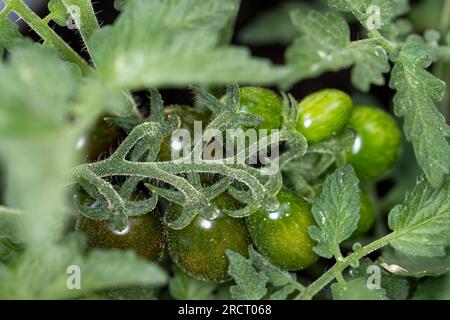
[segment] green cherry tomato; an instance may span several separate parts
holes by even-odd
[[[352,239],[353,238],[363,235],[369,231],[373,225],[375,220],[375,212],[372,201],[366,192],[361,192],[360,218],[358,223],[357,228],[352,235]]]
[[[263,122],[259,125],[259,129],[280,129],[282,120],[281,111],[281,99],[276,93],[269,89],[258,87],[244,87],[240,89],[240,103],[239,112],[252,114],[263,118]]]
[[[97,120],[91,131],[77,140],[76,147],[77,150],[83,153],[87,162],[94,162],[105,159],[111,155],[120,144],[126,135],[123,130],[116,126],[110,125],[103,118],[110,116],[106,114],[102,114]]]
[[[190,131],[191,137],[191,145],[194,141],[194,121],[202,121],[202,129],[204,130],[209,123],[210,119],[210,114],[208,111],[196,109],[188,106],[181,106],[180,105],[167,107],[165,110],[166,115],[174,114],[179,116],[181,121],[180,129],[186,129]],[[180,143],[178,139],[177,139],[170,136],[165,138],[162,145],[159,153],[159,157],[160,161],[168,161],[172,160],[172,150],[176,154],[183,149],[183,142]]]
[[[308,229],[314,222],[310,205],[300,196],[286,189],[282,189],[277,195],[280,205],[277,211],[271,212],[261,209],[246,218],[249,231],[251,236],[259,251],[274,264],[284,269],[292,271],[300,270],[306,268],[314,263],[318,258],[313,249],[315,244],[308,234]]]
[[[157,261],[161,258],[164,249],[163,230],[161,218],[158,211],[155,210],[144,215],[129,217],[128,224],[123,231],[119,231],[115,230],[110,220],[101,221],[93,220],[83,216],[77,221],[77,230],[84,232],[87,238],[87,245],[89,250],[96,249],[113,249],[134,250],[140,256],[150,261]]]
[[[192,148],[194,141],[194,121],[201,121],[202,126],[202,130],[205,130],[211,119],[211,113],[207,110],[202,110],[187,106],[175,105],[177,106],[170,106],[165,108],[166,115],[174,114],[179,116],[181,121],[179,129],[186,129],[190,132],[191,139],[190,143]],[[183,156],[182,151],[188,141],[180,141],[176,135],[166,137],[161,145],[158,157],[160,161],[168,161],[172,160],[172,154]],[[217,175],[206,173],[200,175],[201,177],[201,181],[206,185],[214,183],[217,179]]]
[[[230,217],[221,212],[215,220],[208,220],[198,215],[186,228],[179,230],[175,230],[167,227],[166,231],[169,253],[173,261],[182,269],[189,274],[198,279],[218,282],[222,282],[229,279],[227,272],[228,268],[228,259],[225,253],[227,249],[237,252],[244,256],[248,256],[248,247],[251,242],[250,237],[246,228],[244,219],[234,218]],[[226,194],[222,194],[213,200],[219,208],[236,209],[239,203],[230,196]],[[171,204],[167,207],[166,216],[166,220],[171,221],[177,218],[181,212],[181,207]]]
[[[363,106],[359,106],[354,108],[349,124],[356,132],[356,136],[351,149],[346,152],[347,162],[353,166],[360,179],[365,180],[370,180],[378,178],[390,170],[398,159],[401,145],[401,132],[394,118],[388,113],[378,108]]]
[[[347,94],[339,90],[333,89],[325,89],[314,93],[306,97],[298,104],[299,114],[297,124],[297,130],[302,133],[310,144],[318,143],[342,132],[345,128],[351,116],[352,106],[352,100]]]

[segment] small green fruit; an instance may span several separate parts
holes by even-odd
[[[299,111],[299,115],[297,123],[297,130],[304,135],[308,142],[312,144],[320,142],[330,138],[342,132],[345,128],[350,118],[352,109],[352,100],[347,94],[339,90],[333,89],[325,89],[314,93],[306,97],[298,105]]]
[[[218,282],[222,282],[229,279],[228,271],[228,259],[225,252],[228,249],[246,256],[248,255],[248,247],[251,241],[243,219],[233,218],[221,212],[215,220],[208,220],[198,215],[186,228],[180,230],[176,230],[166,227],[169,253],[173,261],[183,270],[198,279]],[[223,194],[213,200],[219,208],[237,209],[238,202],[227,194]],[[166,210],[166,220],[169,221],[175,220],[181,213],[182,208],[171,203]]]
[[[273,212],[269,212],[262,208],[246,218],[249,231],[259,251],[273,263],[284,269],[294,271],[306,268],[314,263],[318,257],[313,250],[315,244],[308,234],[308,229],[314,222],[310,205],[300,196],[290,191],[283,189],[278,193],[279,209]]]
[[[83,216],[79,218],[77,225],[77,230],[84,232],[87,238],[87,246],[89,250],[96,249],[113,249],[134,250],[140,256],[150,261],[157,261],[161,258],[164,249],[163,230],[161,218],[159,212],[155,210],[144,215],[131,217],[128,217],[128,224],[124,230],[120,231],[115,230],[113,224],[108,220],[101,221],[93,220]]]
[[[282,119],[281,112],[281,99],[276,93],[269,89],[258,87],[244,87],[240,89],[240,103],[239,112],[246,113],[262,117],[263,121],[257,129],[280,129]]]
[[[353,111],[349,124],[356,132],[356,136],[352,148],[346,152],[347,162],[353,166],[358,176],[361,180],[372,180],[380,177],[389,171],[397,161],[399,156],[401,144],[401,132],[394,118],[388,113],[378,108],[363,106],[357,106]]]

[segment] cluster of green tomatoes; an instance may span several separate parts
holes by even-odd
[[[159,206],[153,212],[140,216],[129,217],[128,227],[120,231],[114,230],[111,221],[97,221],[81,216],[76,228],[86,234],[90,249],[104,248],[130,249],[149,261],[161,261],[166,249],[171,259],[184,271],[197,279],[219,282],[228,280],[228,259],[225,253],[228,249],[247,256],[248,246],[252,244],[273,264],[285,270],[296,271],[304,269],[315,263],[318,258],[313,249],[315,244],[308,234],[308,228],[315,223],[311,213],[311,204],[297,193],[283,187],[278,194],[279,208],[272,212],[262,208],[245,218],[234,218],[222,213],[215,220],[208,220],[199,215],[185,228],[177,230],[167,227],[167,221],[174,221],[181,213],[181,207],[172,203]],[[298,116],[296,128],[307,140],[310,146],[338,136],[349,127],[355,132],[353,144],[345,153],[346,162],[352,165],[359,178],[364,181],[374,180],[386,174],[397,161],[401,145],[401,133],[392,115],[379,108],[367,106],[354,106],[350,97],[344,92],[333,89],[325,89],[309,95],[298,103]],[[271,90],[255,87],[240,88],[240,112],[260,116],[263,120],[259,128],[268,129],[280,129],[282,121],[282,106],[281,97]],[[96,161],[102,153],[107,153],[116,147],[120,129],[100,124],[91,135],[86,152],[89,161]],[[210,114],[204,110],[186,106],[166,107],[166,114],[177,114],[181,119],[181,128],[193,130],[194,120],[210,122]],[[354,236],[362,235],[371,228],[374,220],[373,205],[368,195],[363,192],[361,198],[360,220]],[[237,209],[241,204],[228,194],[224,193],[213,200],[218,208]],[[170,138],[166,138],[161,147],[159,155],[160,162],[170,160],[171,148]],[[209,183],[206,176],[202,183]]]

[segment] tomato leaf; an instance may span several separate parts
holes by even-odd
[[[450,254],[448,253],[443,257],[436,257],[432,258],[428,257],[416,257],[403,254],[390,248],[386,248],[383,252],[382,256],[378,259],[383,265],[387,269],[392,273],[403,276],[414,277],[418,277],[431,276],[436,277],[444,274],[450,272]]]
[[[287,285],[285,286],[271,294],[269,298],[271,300],[286,300],[290,294],[291,294],[297,289],[293,286],[291,285]]]
[[[409,294],[409,284],[407,279],[392,273],[386,270],[385,267],[376,262],[372,262],[370,259],[367,258],[360,260],[358,267],[351,270],[350,275],[354,278],[364,278],[371,286],[379,286],[380,289],[384,289],[387,297],[393,300],[406,300]]]
[[[300,10],[291,13],[291,18],[300,35],[286,51],[287,62],[292,68],[292,73],[287,82],[289,86],[300,80],[317,76],[328,71],[335,71],[353,66],[352,75],[352,82],[359,90],[368,91],[371,84],[381,85],[385,83],[383,74],[390,70],[387,54],[382,47],[369,41],[350,42],[350,31],[347,22],[340,16],[331,13],[323,14],[312,10],[308,15],[304,15]]]
[[[1,263],[5,263],[9,261],[18,256],[23,250],[23,246],[20,244],[13,241],[9,238],[4,236],[0,236],[0,265],[1,267]]]
[[[432,277],[428,278],[423,282],[419,284],[416,291],[413,296],[413,299],[424,300],[450,300],[450,274],[436,278]]]
[[[137,257],[135,253],[130,251],[111,250],[105,251],[100,250],[91,252],[87,257],[83,254],[83,246],[78,237],[68,237],[63,244],[42,246],[37,250],[25,251],[16,264],[9,265],[5,268],[0,268],[0,297],[4,299],[65,299],[81,297],[99,290],[116,288],[121,286],[134,285],[157,287],[164,285],[167,280],[166,274],[157,266]],[[70,266],[76,267],[80,272],[80,290],[68,290],[67,283],[76,283],[70,282],[69,275],[76,275],[75,271],[68,272]],[[22,275],[34,275],[27,278]]]
[[[405,117],[404,130],[407,140],[412,142],[417,160],[427,178],[434,187],[438,186],[449,172],[450,164],[450,147],[446,139],[450,136],[450,128],[447,124],[444,117],[435,106],[435,102],[442,99],[445,89],[445,83],[434,76],[426,70],[432,62],[432,53],[425,45],[419,36],[410,36],[395,61],[389,86],[397,91],[394,99],[396,116]]]
[[[48,48],[40,47],[36,44],[27,43],[23,45],[14,47],[11,51],[11,56],[8,62],[0,64],[0,120],[0,136],[27,135],[32,135],[61,129],[68,115],[68,110],[67,106],[77,87],[76,79],[72,65],[61,60],[55,52]]]
[[[122,13],[112,27],[105,27],[93,36],[91,43],[93,57],[96,62],[100,77],[113,85],[123,88],[136,89],[145,87],[178,86],[189,84],[223,84],[233,82],[260,83],[276,83],[287,73],[280,67],[275,67],[265,59],[251,57],[247,49],[231,46],[221,46],[221,34],[236,11],[239,1],[235,0],[216,1],[212,0],[179,0],[171,1],[137,0],[126,2]]]
[[[252,264],[252,262],[239,254],[227,249],[226,253],[229,260],[229,266],[228,273],[232,276],[236,283],[236,284],[229,289],[234,299],[243,300],[258,300],[264,297],[267,293],[266,285],[269,279],[264,272],[258,272]]]
[[[156,294],[157,290],[154,289],[156,288],[137,286],[131,286],[123,288],[111,289],[102,290],[85,296],[82,298],[89,300],[157,300]]]
[[[169,291],[172,297],[179,300],[199,300],[206,299],[210,298],[214,290],[217,286],[215,284],[198,280],[193,278],[178,268],[175,269],[174,276],[169,279]]]
[[[10,49],[11,47],[17,40],[22,39],[22,37],[19,31],[17,24],[6,18],[0,18],[0,57],[2,57],[5,49]]]
[[[274,300],[282,300],[286,299],[290,294],[299,289],[299,284],[296,279],[296,275],[283,270],[273,265],[264,257],[256,251],[250,245],[249,250],[250,258],[256,268],[265,274],[268,278],[268,282],[272,284],[275,290],[270,294],[269,299]]]
[[[48,4],[48,8],[52,16],[52,20],[59,25],[63,27],[67,25],[68,20],[70,16],[70,14],[63,2],[63,0],[50,0]]]
[[[114,8],[119,11],[122,11],[124,8],[127,0],[114,0]]]
[[[387,300],[385,289],[369,289],[366,282],[366,278],[359,278],[350,281],[343,285],[336,283],[331,286],[334,301],[335,300]]]
[[[325,258],[330,258],[337,255],[337,251],[341,242],[349,238],[356,229],[359,219],[360,197],[359,181],[352,167],[348,165],[337,169],[333,174],[328,176],[323,186],[323,190],[320,196],[315,199],[312,206],[312,213],[318,226],[310,226],[309,231],[310,237],[319,243],[313,248],[316,253]]]
[[[361,23],[363,25],[367,27],[368,18],[377,12],[371,8],[376,8],[379,10],[379,14],[381,27],[390,23],[392,19],[396,16],[405,12],[408,7],[407,0],[338,0],[328,0],[329,5],[339,10],[344,11],[351,12]]]
[[[254,265],[259,270],[264,272],[267,276],[270,283],[276,287],[280,287],[285,286],[289,284],[296,285],[296,276],[294,273],[290,273],[279,268],[271,264],[269,260],[260,254],[251,246],[249,248],[249,254],[250,258]]]
[[[393,238],[390,243],[395,249],[405,254],[413,256],[433,257],[445,255],[445,249],[450,242],[450,179],[448,176],[439,188],[434,189],[424,177],[421,177],[413,191],[408,194],[403,204],[395,206],[391,211],[389,215],[389,227],[394,231]]]

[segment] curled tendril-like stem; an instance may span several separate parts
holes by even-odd
[[[235,217],[248,216],[261,207],[274,211],[278,206],[276,195],[282,184],[280,170],[270,175],[264,175],[260,169],[244,164],[237,164],[232,160],[241,155],[247,159],[273,144],[284,140],[298,148],[294,151],[303,155],[306,150],[306,144],[288,128],[261,138],[256,142],[229,158],[217,160],[208,160],[197,157],[198,151],[204,150],[204,141],[196,141],[192,152],[181,159],[161,162],[156,161],[162,140],[180,126],[180,119],[176,116],[165,119],[162,99],[158,92],[152,88],[151,93],[151,102],[152,112],[150,117],[144,120],[136,119],[129,121],[122,121],[124,126],[130,130],[129,134],[113,154],[107,159],[94,163],[82,164],[72,170],[68,184],[80,183],[80,178],[88,182],[80,184],[92,197],[99,193],[103,202],[95,208],[76,202],[75,207],[83,214],[91,218],[102,219],[112,218],[116,227],[121,227],[129,216],[144,214],[155,207],[159,196],[184,207],[182,213],[177,220],[168,222],[172,228],[181,229],[188,225],[198,214],[210,220],[218,216],[218,210],[211,200],[227,190],[246,206],[234,211],[225,209],[225,213]],[[242,123],[254,125],[260,123],[259,117],[238,113],[239,99],[239,87],[230,86],[224,103],[199,88],[193,88],[199,100],[211,109],[216,118],[206,128],[223,130],[231,128],[238,128]],[[150,199],[135,201],[130,200],[139,182],[145,179],[159,180],[172,188],[158,187],[148,183],[146,185],[153,195]],[[223,178],[209,187],[203,187],[199,178],[200,173],[218,174]],[[125,182],[116,190],[107,179],[114,176],[127,176]],[[237,190],[232,186],[237,182],[248,190]],[[267,163],[274,163],[273,159],[267,159]],[[252,203],[248,203],[245,199],[253,199]]]

